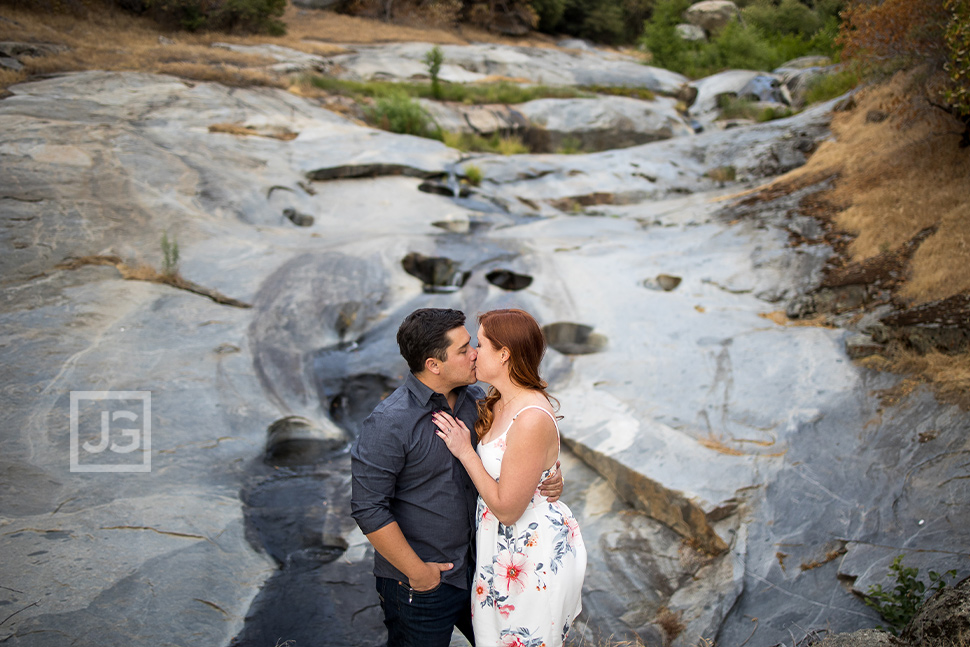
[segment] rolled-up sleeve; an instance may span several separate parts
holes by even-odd
[[[378,530],[395,520],[390,509],[390,503],[395,493],[398,477],[405,464],[405,449],[403,441],[382,414],[374,413],[363,421],[358,437],[351,450],[352,480],[351,513],[362,532],[366,535]]]

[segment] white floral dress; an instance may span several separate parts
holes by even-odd
[[[558,647],[563,645],[571,623],[581,610],[581,592],[587,557],[578,524],[567,506],[560,501],[550,504],[537,490],[522,517],[511,526],[502,525],[479,496],[476,523],[476,579],[472,593],[473,628],[477,647]],[[519,411],[502,435],[487,443],[479,443],[477,450],[488,473],[498,481],[508,432],[521,412],[533,407],[554,416],[542,407],[531,405]],[[541,478],[545,478],[552,472],[548,469]]]

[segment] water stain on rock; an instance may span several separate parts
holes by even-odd
[[[543,332],[546,338],[548,345],[563,354],[589,354],[602,351],[607,346],[608,340],[606,336],[593,332],[593,326],[568,322],[558,322],[543,326]]]
[[[441,293],[454,292],[462,288],[471,275],[471,271],[461,271],[460,263],[445,257],[428,257],[416,252],[411,252],[402,259],[402,267],[410,274],[422,280],[425,292],[432,293]]]
[[[299,416],[287,416],[276,421],[269,427],[264,456],[264,461],[268,464],[276,466],[288,466],[312,464],[324,458],[329,454],[342,450],[351,440],[349,434],[335,426],[324,429],[306,418]]]
[[[533,277],[526,275],[516,273],[510,270],[502,269],[497,269],[490,272],[486,275],[486,279],[492,284],[497,286],[505,290],[516,291],[524,289],[532,285]]]

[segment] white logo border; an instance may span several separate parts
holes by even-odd
[[[121,472],[142,473],[151,472],[151,391],[70,391],[70,472],[105,473],[110,472],[117,473]],[[81,400],[101,401],[106,400],[141,400],[143,424],[141,429],[143,458],[141,464],[79,464],[79,453],[78,405]]]

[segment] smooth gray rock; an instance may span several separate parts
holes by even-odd
[[[326,73],[330,71],[330,65],[325,58],[283,46],[273,44],[251,45],[242,45],[231,43],[216,42],[210,46],[246,54],[262,56],[276,60],[277,63],[269,67],[269,70],[277,74],[290,74],[311,72]],[[306,0],[312,2],[321,0]]]
[[[714,130],[690,137],[679,137],[628,148],[584,155],[524,155],[511,157],[483,156],[461,163],[475,165],[484,173],[491,194],[502,200],[507,209],[526,215],[554,215],[564,213],[556,204],[563,199],[580,198],[595,205],[626,205],[664,199],[721,188],[722,182],[709,176],[711,170],[728,166],[735,167],[735,182],[746,182],[782,173],[802,165],[814,144],[827,130],[829,106],[824,104],[791,117],[732,131]]]
[[[778,74],[782,76],[784,83],[792,97],[792,106],[801,107],[805,104],[807,92],[816,80],[838,72],[842,66],[829,64],[810,67],[787,67],[783,66],[774,70],[772,74]],[[798,63],[800,58],[793,63]]]
[[[791,98],[788,93],[786,87],[782,84],[784,80],[762,74],[751,79],[737,92],[737,96],[742,99],[749,99],[757,102],[780,103],[786,105],[791,105]]]
[[[556,42],[557,47],[568,49],[573,49],[585,51],[595,49],[595,47],[585,40],[576,38],[567,38]]]
[[[0,56],[0,67],[11,70],[15,71],[19,71],[23,69],[24,65],[20,61],[15,58],[4,56]]]
[[[791,99],[786,88],[782,87],[782,77],[760,72],[741,70],[728,70],[693,82],[692,85],[697,88],[698,96],[691,109],[691,115],[707,126],[718,118],[720,112],[718,102],[720,97],[725,95],[734,98],[745,98],[756,101],[769,101],[791,105]]]
[[[706,41],[707,35],[703,28],[694,24],[678,24],[676,27],[677,34],[684,40],[694,42]]]
[[[521,134],[528,124],[514,106],[495,104],[473,105],[434,101],[420,98],[418,102],[440,128],[446,132],[475,134],[487,137],[494,133]]]
[[[692,130],[678,111],[674,99],[659,97],[652,101],[645,101],[619,96],[602,96],[597,98],[574,99],[540,99],[512,106],[492,105],[469,105],[420,100],[420,104],[440,128],[448,132],[471,133],[487,137],[497,133],[504,135],[517,135],[551,152],[569,143],[585,151],[594,151],[628,147],[660,139],[693,134]]]
[[[518,105],[516,109],[534,127],[540,128],[548,139],[549,150],[553,151],[571,141],[578,144],[583,151],[596,151],[624,148],[662,139],[690,135],[693,131],[676,109],[676,101],[662,96],[650,102],[618,96],[591,99],[540,99]]]
[[[729,0],[704,0],[691,5],[685,12],[684,18],[691,24],[699,27],[709,34],[717,34],[732,20],[740,20],[740,13],[737,5]]]
[[[467,83],[502,77],[507,79],[551,85],[594,85],[639,87],[670,96],[688,79],[679,74],[662,69],[643,65],[637,59],[621,54],[596,50],[580,54],[545,48],[512,47],[488,44],[440,46],[445,58],[439,76],[443,81]],[[377,79],[403,80],[429,78],[423,58],[432,45],[427,43],[402,43],[378,46],[357,46],[354,52],[330,57],[330,61],[339,67],[338,77],[360,80]]]

